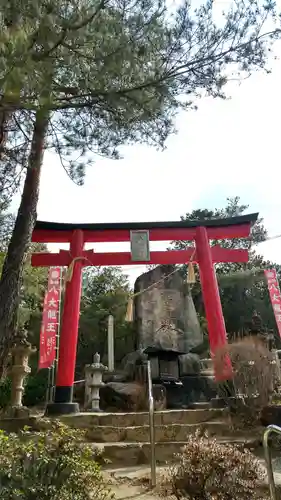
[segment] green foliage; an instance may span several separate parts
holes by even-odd
[[[40,405],[46,401],[46,394],[48,382],[48,375],[47,370],[41,370],[38,372],[36,372],[28,376],[26,380],[24,393],[23,400],[23,404],[28,407]]]
[[[0,435],[0,487],[1,499],[6,500],[16,499],[21,500],[67,500],[71,499],[82,500],[107,500],[113,497],[104,482],[93,450],[89,447],[82,445],[82,432],[73,430],[61,424],[53,424],[48,430],[34,434],[26,430],[17,435],[13,434],[7,435],[1,430]]]
[[[4,377],[0,382],[0,410],[6,408],[10,401],[11,391],[11,381],[9,377]]]
[[[127,277],[120,268],[106,267],[108,268],[90,268],[84,277],[84,290],[81,302],[81,313],[79,325],[79,335],[77,357],[77,376],[79,377],[85,365],[92,362],[92,357],[95,352],[100,352],[102,359],[107,353],[107,337],[108,317],[111,313],[114,317],[115,352],[116,362],[120,361],[126,354],[134,349],[134,341],[133,328],[132,324],[125,322],[125,318],[130,288]]]
[[[7,194],[5,188],[4,193],[0,193],[0,251],[4,253],[7,249],[12,231],[14,224],[14,216],[6,211],[6,206],[8,209]],[[0,269],[2,272],[2,268],[4,259],[4,255],[5,254],[1,253],[0,258]],[[1,167],[0,170],[1,173]],[[10,202],[10,198],[9,199]]]
[[[41,244],[32,244],[24,265],[23,270],[22,283],[20,293],[20,303],[18,320],[20,325],[27,324],[30,340],[36,342],[40,327],[41,321],[41,314],[43,299],[46,291],[48,270],[45,268],[31,267],[31,253],[34,252],[46,251],[46,246]]]
[[[42,244],[38,244],[32,243],[29,254],[27,257],[24,268],[23,273],[22,295],[21,308],[25,307],[32,311],[35,311],[41,308],[42,302],[46,289],[47,283],[48,269],[44,268],[36,267],[31,267],[31,255],[32,253],[48,251],[46,245]]]
[[[273,263],[267,262],[256,252],[255,245],[265,240],[268,235],[261,218],[253,226],[250,238],[218,241],[213,241],[212,244],[218,244],[225,248],[244,248],[250,250],[250,258],[248,264],[217,264],[216,269],[219,285],[220,293],[227,331],[231,334],[247,329],[250,322],[254,310],[258,311],[262,317],[265,328],[276,330],[276,326],[268,292],[266,283],[264,279],[263,269],[270,267],[275,267],[279,274],[281,270],[279,266]],[[225,208],[212,210],[206,209],[197,209],[180,218],[183,220],[197,220],[238,216],[247,212],[248,206],[240,203],[239,197],[227,198],[227,203]],[[192,290],[192,293],[197,311],[201,316],[204,315],[204,308],[199,277],[197,272],[197,281]],[[186,248],[191,242],[174,242],[173,247],[179,249]],[[182,272],[186,272],[184,267]]]
[[[48,272],[46,268],[37,268],[31,266],[31,256],[32,252],[46,251],[46,245],[40,244],[32,244],[24,265],[22,280],[20,291],[19,324],[22,325],[28,322],[31,341],[34,336],[33,328],[38,331],[38,318],[41,324],[41,312],[43,299],[46,289]],[[10,225],[10,216],[4,214],[3,219],[6,225],[6,237],[1,240],[0,245],[2,244],[3,251],[0,255],[0,275],[1,273],[7,247],[6,247],[5,243],[11,236],[12,229]],[[5,220],[8,216],[8,222]]]
[[[185,498],[191,500],[203,500],[211,498],[219,500],[227,500],[231,499],[240,500],[250,500],[248,499],[262,500],[263,496],[260,490],[261,482],[264,477],[264,472],[259,462],[248,450],[240,451],[233,445],[219,443],[213,438],[209,438],[207,435],[201,436],[197,432],[196,434],[187,436],[187,442],[181,454],[178,457],[180,462],[170,469],[170,476],[173,494],[178,498]]]

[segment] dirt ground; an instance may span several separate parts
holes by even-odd
[[[168,498],[167,492],[162,488],[162,477],[165,472],[165,468],[161,468],[157,476],[157,487],[151,491],[150,484],[150,473],[148,468],[140,466],[135,468],[126,469],[122,469],[118,472],[109,471],[105,473],[106,478],[109,485],[117,500],[129,500],[135,498],[141,500],[163,500]],[[170,497],[171,500],[175,500],[175,497]]]
[[[163,498],[169,498],[166,496],[160,495],[155,491],[148,491],[141,486],[137,486],[130,484],[126,484],[122,483],[120,484],[116,484],[111,486],[112,492],[114,493],[116,500],[131,500],[135,499],[144,500],[163,500]],[[265,492],[264,500],[270,500],[270,495]],[[281,490],[279,489],[277,498],[281,500]],[[175,497],[170,497],[171,500],[175,500]]]
[[[151,492],[149,492],[145,491],[141,486],[137,486],[122,484],[118,484],[120,485],[112,485],[112,490],[115,496],[116,500],[128,500],[132,499],[147,500],[156,500],[158,497],[159,499],[162,497],[156,496],[158,495]]]
[[[118,474],[110,473],[106,473],[107,479],[111,489],[115,496],[116,500],[131,500],[135,499],[144,500],[163,500],[164,498],[167,500],[176,500],[174,496],[170,492],[165,485],[164,477],[166,476],[164,468],[158,472],[157,479],[157,487],[151,491],[149,484],[149,479],[150,475],[148,469],[141,467],[133,469],[127,473],[122,471]],[[265,485],[263,492],[263,496],[264,500],[270,500],[269,488]],[[281,500],[281,489],[279,485],[278,490],[278,500]]]

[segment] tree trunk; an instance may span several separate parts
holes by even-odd
[[[37,206],[39,194],[39,190],[40,176],[44,151],[44,146],[48,125],[48,116],[40,111],[36,113],[28,165],[21,201],[12,235],[4,263],[0,283],[0,377],[4,373],[8,353],[16,333],[17,321],[20,293],[21,280],[24,261],[31,242],[32,234],[37,217]]]
[[[0,114],[0,161],[5,161],[5,156],[6,146],[8,134],[8,129],[12,116],[12,112],[5,110],[4,104],[0,102],[0,107],[3,106],[3,109],[1,109]]]

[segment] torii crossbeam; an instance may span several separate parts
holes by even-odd
[[[256,222],[258,213],[238,217],[219,219],[195,221],[99,224],[68,224],[37,221],[31,241],[45,243],[69,243],[69,250],[62,250],[58,253],[42,253],[32,254],[32,266],[71,266],[71,279],[66,285],[60,337],[59,355],[56,379],[56,386],[54,403],[50,404],[47,409],[48,414],[65,414],[79,411],[78,405],[72,401],[76,356],[80,307],[82,270],[85,266],[103,266],[147,264],[187,264],[190,260],[199,264],[199,270],[208,328],[210,347],[212,355],[216,354],[217,349],[225,346],[227,342],[225,326],[214,267],[213,263],[240,262],[248,262],[248,250],[238,249],[224,249],[217,245],[211,247],[209,241],[214,240],[245,238],[249,237],[252,224]],[[85,243],[110,242],[130,242],[131,231],[149,230],[149,241],[195,241],[195,247],[191,247],[186,250],[151,251],[149,261],[132,261],[131,254],[127,252],[100,253],[84,249]],[[231,363],[225,363],[223,368],[216,372],[216,380],[226,380],[232,376]]]

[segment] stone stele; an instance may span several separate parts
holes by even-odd
[[[184,278],[177,272],[166,278],[164,278],[175,270],[175,266],[159,266],[138,277],[135,283],[135,293],[144,292],[136,296],[134,302],[134,310],[137,333],[137,342],[139,348],[144,348],[155,345],[164,349],[174,349],[183,352],[188,352],[193,348],[203,343],[203,338],[195,308],[190,291],[190,289]],[[156,283],[157,285],[151,286]]]

